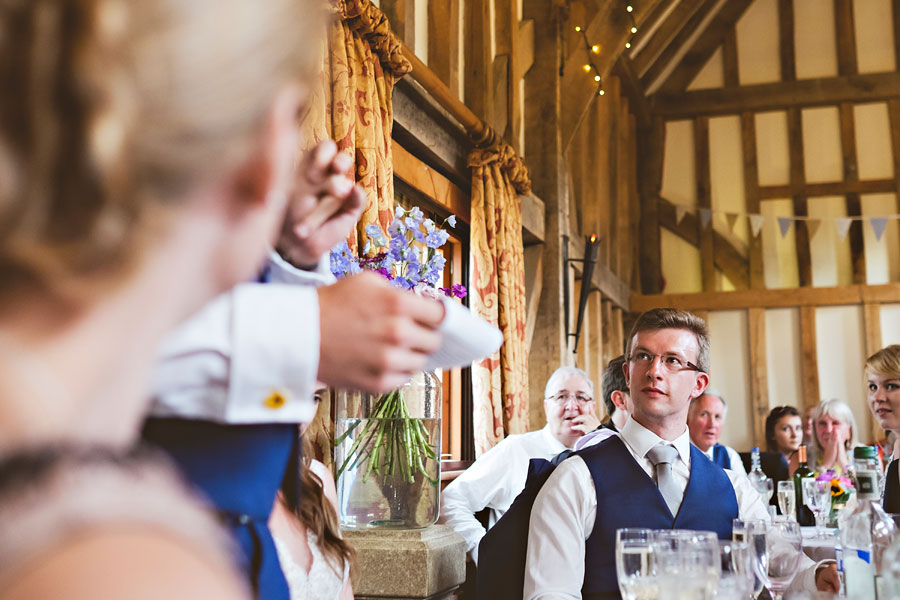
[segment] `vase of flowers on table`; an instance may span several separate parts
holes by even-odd
[[[400,388],[381,395],[338,389],[335,394],[335,462],[340,524],[344,529],[394,528],[409,529],[428,527],[437,520],[439,507],[442,385],[436,373],[418,373]],[[455,226],[455,217],[451,216],[438,225],[417,207],[407,210],[398,206],[386,234],[377,224],[366,227],[368,240],[359,256],[353,253],[345,242],[331,252],[331,271],[339,278],[365,270],[379,273],[396,286],[422,295],[465,297],[464,286],[440,287],[445,260],[439,250],[449,237],[442,225]]]
[[[851,478],[843,474],[839,474],[832,471],[826,471],[817,475],[817,479],[830,482],[831,496],[830,510],[827,514],[827,527],[838,527],[838,521],[842,513],[855,490]]]

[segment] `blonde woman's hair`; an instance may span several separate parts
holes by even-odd
[[[815,447],[818,456],[824,455],[824,450],[819,441],[816,432],[815,423],[823,416],[829,416],[843,421],[849,424],[850,428],[850,435],[845,445],[845,450],[850,450],[858,445],[856,422],[851,409],[846,403],[837,399],[829,399],[821,402],[816,408],[813,414],[813,435]]]
[[[321,67],[320,43],[325,24],[312,0],[0,0],[0,179],[0,303],[19,285],[40,286],[66,298],[92,294],[99,280],[106,282],[128,267],[143,244],[154,238],[177,213],[169,210],[193,185],[246,159],[261,135],[263,122],[277,93],[292,80],[307,83]]]
[[[867,359],[865,365],[865,374],[876,374],[896,378],[900,378],[900,345],[890,345],[876,352]]]

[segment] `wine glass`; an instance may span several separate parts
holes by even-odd
[[[782,514],[789,519],[795,519],[795,487],[793,481],[779,481],[777,484],[777,492],[778,504]]]
[[[814,514],[816,527],[816,538],[822,538],[826,537],[824,533],[823,525],[825,510],[830,509],[831,493],[831,488],[830,481],[808,478],[802,480],[802,484],[803,496],[806,504]]]
[[[752,588],[750,594],[754,599],[758,598],[768,581],[769,556],[766,533],[768,528],[768,522],[764,520],[750,520],[741,522],[744,540],[746,540],[753,579]]]
[[[766,533],[766,544],[768,556],[768,567],[766,577],[766,584],[774,600],[782,600],[784,592],[799,569],[802,556],[802,539],[800,525],[795,521],[780,519],[767,524]]]
[[[719,551],[718,542],[709,545],[705,540],[697,539],[690,541],[683,540],[674,546],[668,543],[655,543],[653,547],[657,570],[658,600],[711,600],[715,597],[720,578]]]
[[[656,598],[658,594],[658,586],[655,559],[653,555],[653,532],[648,529],[625,528],[617,530],[615,551],[616,571],[619,587],[623,600],[641,600],[645,598]]]

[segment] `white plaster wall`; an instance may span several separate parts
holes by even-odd
[[[881,240],[877,240],[869,222],[863,222],[864,242],[864,249],[866,264],[866,283],[871,284],[882,284],[900,280],[900,257],[897,252],[900,247],[900,236],[898,236],[898,220],[889,219]],[[897,209],[896,194],[872,194],[861,196],[861,214],[866,215],[882,216],[895,214]]]
[[[837,63],[836,40],[833,3],[826,0],[794,0],[796,76],[799,79],[837,76]]]
[[[768,399],[770,408],[786,405],[802,407],[802,388],[800,372],[800,317],[798,308],[780,308],[765,310],[766,360],[767,367]]]
[[[740,451],[749,450],[753,442],[753,435],[750,396],[748,327],[746,310],[736,310],[734,311],[715,311],[709,313],[708,322],[710,337],[710,385],[722,393],[727,403],[728,410],[721,438],[722,442]]]
[[[738,116],[709,118],[711,194],[711,204],[714,210],[735,213],[742,215],[746,214],[741,123]],[[746,219],[738,219],[732,232],[746,244],[749,239]],[[729,231],[724,215],[719,214],[714,221],[714,227],[723,232]]]
[[[787,185],[790,181],[790,159],[788,135],[787,113],[784,111],[763,112],[755,115],[758,174],[759,185],[763,186],[774,185]]]
[[[826,197],[812,197],[807,200],[807,214],[812,218],[822,219],[815,234],[810,238],[810,248],[812,279],[812,285],[816,287],[826,287],[853,284],[849,235],[841,240],[834,225],[834,218],[846,216],[846,201],[844,196],[830,196]],[[860,227],[860,222],[854,222],[850,227]]]
[[[895,56],[893,48],[892,17],[891,0],[854,0],[853,7],[858,67],[860,73],[886,72],[895,70]]]
[[[807,183],[838,181],[843,180],[843,160],[841,150],[841,146],[839,112],[837,107],[828,106],[823,107],[803,109],[801,113],[802,117],[802,133],[804,156],[805,177]]]
[[[700,254],[698,249],[667,229],[661,227],[661,264],[662,272],[665,282],[664,293],[690,293],[702,291],[702,278]]]
[[[786,235],[782,238],[777,221],[777,217],[793,216],[793,207],[791,199],[774,199],[761,201],[761,213],[765,218],[761,233],[762,239],[764,278],[766,288],[773,289],[795,287],[799,284],[798,266],[795,252],[796,248],[795,233],[793,225],[788,231]]]
[[[693,90],[717,88],[723,87],[724,83],[723,64],[722,51],[719,47],[691,83],[688,85],[687,90]]]
[[[666,123],[666,130],[661,195],[672,202],[690,206],[695,205],[696,199],[695,156],[693,130],[693,122],[688,120],[681,121],[670,121]]]
[[[741,85],[776,82],[780,80],[779,29],[772,25],[778,23],[777,0],[755,0],[746,10],[736,24],[736,33],[738,56],[738,69],[739,81]]]
[[[900,304],[885,304],[881,306],[881,327],[882,347],[894,344],[900,344]]]
[[[854,105],[855,138],[859,180],[892,178],[894,174],[893,157],[890,135],[890,121],[887,104],[883,102],[868,104]]]
[[[863,377],[864,362],[866,357],[863,336],[864,331],[862,310],[860,306],[817,307],[815,319],[819,386],[821,399],[836,398],[845,402],[850,406],[857,423],[857,436],[862,443],[871,443],[871,429],[869,425],[869,411],[866,404]]]
[[[428,63],[428,42],[429,38],[428,25],[428,0],[414,0],[414,23],[415,31],[414,46],[413,50],[416,56],[427,65]]]

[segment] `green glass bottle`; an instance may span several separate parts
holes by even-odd
[[[796,507],[796,514],[797,522],[802,526],[809,526],[815,524],[814,514],[806,505],[803,495],[803,491],[802,480],[808,478],[815,477],[815,473],[809,467],[807,463],[807,449],[805,445],[800,445],[798,451],[799,464],[793,476],[795,489]]]

